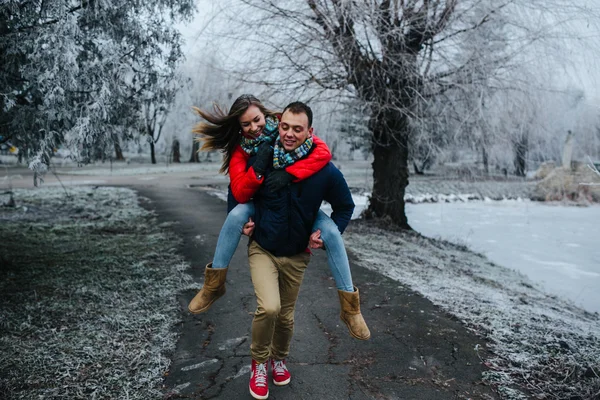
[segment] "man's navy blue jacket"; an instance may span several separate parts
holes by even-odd
[[[269,192],[264,183],[254,197],[255,211],[255,229],[252,237],[263,248],[278,257],[296,255],[306,250],[313,225],[323,199],[331,204],[333,212],[331,217],[342,234],[351,219],[354,208],[354,203],[346,182],[341,172],[330,162],[323,168],[310,177],[302,181],[290,184],[277,192]],[[238,204],[229,190],[228,201],[228,212]],[[265,171],[265,181],[272,170]],[[248,161],[248,166],[252,165],[254,157]]]

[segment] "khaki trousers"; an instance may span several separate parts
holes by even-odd
[[[303,253],[290,257],[276,257],[258,245],[255,241],[251,241],[248,248],[248,253],[251,276],[257,301],[257,307],[252,324],[252,332],[251,355],[254,360],[260,363],[266,362],[270,357],[279,360],[286,358],[289,353],[289,348],[293,334],[295,305],[306,268],[310,260],[310,253]]]

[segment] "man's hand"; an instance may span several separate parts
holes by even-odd
[[[271,192],[275,192],[281,189],[286,186],[293,181],[295,177],[284,170],[277,170],[270,173],[265,182],[267,189]]]
[[[247,223],[243,226],[242,231],[243,234],[250,237],[251,236],[253,232],[255,227],[255,223],[253,221],[251,217],[250,217]]]
[[[273,149],[268,142],[264,142],[258,147],[256,158],[252,166],[255,172],[259,175],[264,175],[266,170],[272,162],[273,158]]]
[[[314,232],[310,235],[309,242],[309,248],[314,249],[324,248],[324,244],[322,239],[321,238],[321,232],[322,231],[318,230]]]

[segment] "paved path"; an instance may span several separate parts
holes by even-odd
[[[490,388],[480,383],[484,368],[474,349],[477,344],[483,346],[485,342],[470,333],[457,321],[420,296],[392,280],[369,270],[351,260],[354,282],[361,290],[363,314],[373,334],[370,341],[360,341],[352,338],[339,318],[338,297],[322,251],[318,251],[309,265],[299,297],[296,315],[296,328],[288,364],[292,375],[291,384],[285,387],[270,386],[270,399],[484,399],[497,398]],[[250,329],[255,303],[246,254],[247,241],[244,237],[233,259],[227,281],[227,293],[206,313],[196,316],[187,313],[187,304],[195,293],[191,291],[182,292],[177,300],[181,306],[181,324],[175,327],[180,337],[165,384],[168,398],[215,399],[238,399],[251,398],[248,392]],[[211,260],[220,228],[226,216],[225,203],[202,190],[190,188],[186,184],[210,184],[209,178],[161,177],[153,180],[130,178],[103,179],[106,184],[132,186],[151,201],[142,201],[144,206],[156,211],[161,222],[174,222],[173,228],[183,239],[180,251],[192,266],[192,275],[201,283],[204,265]],[[23,186],[31,187],[31,179],[25,175],[23,182],[13,181],[14,187]]]
[[[372,339],[366,342],[352,339],[340,320],[337,293],[329,273],[324,253],[319,250],[309,265],[299,297],[296,315],[296,328],[288,366],[293,376],[289,387],[270,387],[270,399],[426,399],[495,398],[489,387],[480,384],[483,368],[474,348],[484,342],[466,331],[462,325],[420,296],[391,280],[352,262],[353,279],[361,289],[363,313],[372,331]],[[180,295],[183,322],[178,328],[182,333],[166,383],[171,392],[186,398],[206,398],[233,399],[248,398],[249,358],[249,330],[255,305],[246,252],[247,241],[244,237],[231,264],[227,282],[227,293],[206,313],[195,316],[185,312],[188,303],[195,293],[190,291]],[[162,221],[177,221],[176,230],[184,240],[181,252],[192,265],[195,278],[201,281],[204,264],[211,259],[220,228],[226,215],[224,202],[199,190],[147,187],[138,189],[142,196],[152,199],[149,207],[156,210]]]

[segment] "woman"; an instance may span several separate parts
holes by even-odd
[[[192,130],[203,142],[201,150],[221,150],[224,154],[223,163],[219,172],[230,174],[229,213],[220,233],[213,261],[206,266],[204,286],[187,307],[193,313],[200,313],[209,309],[212,304],[225,293],[225,281],[229,264],[244,230],[252,228],[251,218],[254,214],[254,206],[251,200],[254,194],[264,182],[263,173],[273,160],[272,145],[278,134],[278,119],[274,113],[266,109],[258,99],[251,95],[243,95],[236,99],[227,113],[216,105],[213,113],[194,108],[197,113],[206,121],[199,124]],[[335,223],[320,210],[313,226],[312,240],[318,242],[322,241],[326,250],[330,269],[336,283],[342,311],[341,318],[347,325],[351,335],[355,338],[365,340],[370,337],[370,333],[360,312],[359,303],[359,292],[353,285],[347,256],[341,235]],[[331,160],[331,154],[325,143],[317,137],[313,136],[314,144],[312,161],[301,159],[285,169],[285,172],[270,175],[274,178],[267,183],[268,189],[275,191],[292,181],[299,181],[305,179],[321,169]],[[251,155],[256,155],[256,160],[250,168],[246,168],[247,161]]]

